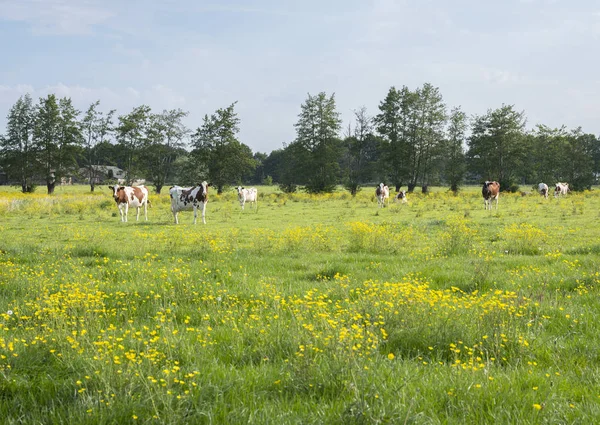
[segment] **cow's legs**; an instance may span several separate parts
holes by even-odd
[[[139,207],[136,207],[137,214],[136,217],[136,221],[139,221],[139,218],[141,206],[137,206]]]
[[[175,211],[173,211],[174,220],[175,224],[178,224],[178,213]]]
[[[126,221],[126,216],[124,212],[124,210],[126,206],[126,204],[119,204],[118,207],[121,217],[121,221],[124,222]]]
[[[205,216],[206,202],[203,202],[202,205],[202,216],[203,224],[206,224]]]
[[[145,221],[148,221],[148,217],[147,213],[148,209],[148,203],[146,203],[148,202],[144,203]]]
[[[194,204],[193,211],[194,215],[194,219],[193,224],[195,225],[197,222],[197,208]]]
[[[128,211],[129,205],[127,202],[124,207],[125,209],[125,222],[129,221],[128,220]]]

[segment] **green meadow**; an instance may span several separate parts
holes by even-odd
[[[87,186],[58,187],[54,196],[38,193],[23,195],[13,188],[0,187],[0,416],[3,424],[511,424],[599,423],[600,415],[600,191],[573,193],[562,199],[500,194],[499,210],[485,211],[479,187],[468,187],[456,196],[438,187],[429,195],[409,194],[407,204],[392,202],[379,209],[372,188],[363,189],[355,198],[342,191],[327,195],[285,194],[272,187],[259,187],[259,205],[241,210],[233,188],[220,196],[210,191],[205,224],[192,225],[192,212],[181,212],[178,226],[173,224],[168,192],[150,196],[149,220],[136,222],[134,209],[129,211],[129,223],[122,223],[108,187],[103,186],[89,194]]]

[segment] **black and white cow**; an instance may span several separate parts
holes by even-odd
[[[208,200],[208,184],[205,180],[201,185],[185,188],[177,186],[171,187],[169,191],[171,199],[171,208],[174,218],[175,224],[178,224],[178,212],[193,210],[194,212],[194,225],[197,221],[197,209],[201,207],[203,224],[206,224],[205,216],[206,204]]]

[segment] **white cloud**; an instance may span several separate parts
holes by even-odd
[[[0,20],[27,22],[36,34],[68,34],[72,35],[83,34],[88,34],[93,31],[93,27],[105,21],[114,14],[103,7],[90,1],[48,0],[21,0],[17,1],[7,0],[0,0]]]

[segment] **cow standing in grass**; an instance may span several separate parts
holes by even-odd
[[[387,185],[384,185],[384,183],[379,183],[381,184],[377,187],[375,192],[378,203],[378,204],[382,209],[385,205],[385,201],[388,200],[389,203],[389,189]]]
[[[201,208],[202,221],[206,224],[205,216],[206,204],[208,200],[208,184],[205,180],[201,185],[187,188],[176,186],[171,187],[169,190],[171,201],[171,208],[174,218],[175,224],[178,224],[178,212],[188,210],[194,210],[194,219],[193,223],[196,224],[197,220],[197,212],[198,208]]]
[[[559,183],[561,182],[557,183],[556,182],[554,196],[557,197],[562,196],[566,196],[569,190],[569,186],[568,183]]]
[[[242,211],[244,210],[245,202],[249,202],[257,208],[257,189],[255,188],[246,189],[242,187],[237,187],[238,195],[238,199],[240,203]]]
[[[483,184],[482,191],[482,195],[484,199],[484,205],[485,209],[492,209],[493,200],[496,200],[496,209],[498,209],[498,205],[500,188],[500,184],[495,181],[487,181]]]
[[[127,222],[128,210],[130,206],[137,209],[136,221],[139,221],[140,209],[143,205],[145,214],[145,220],[148,221],[147,209],[150,202],[148,198],[148,189],[144,186],[122,186],[118,185],[108,186],[113,192],[113,197],[118,207],[121,217],[121,222]]]
[[[549,190],[548,186],[544,183],[540,183],[538,186],[538,190],[541,195],[545,198],[547,199],[549,194]]]

